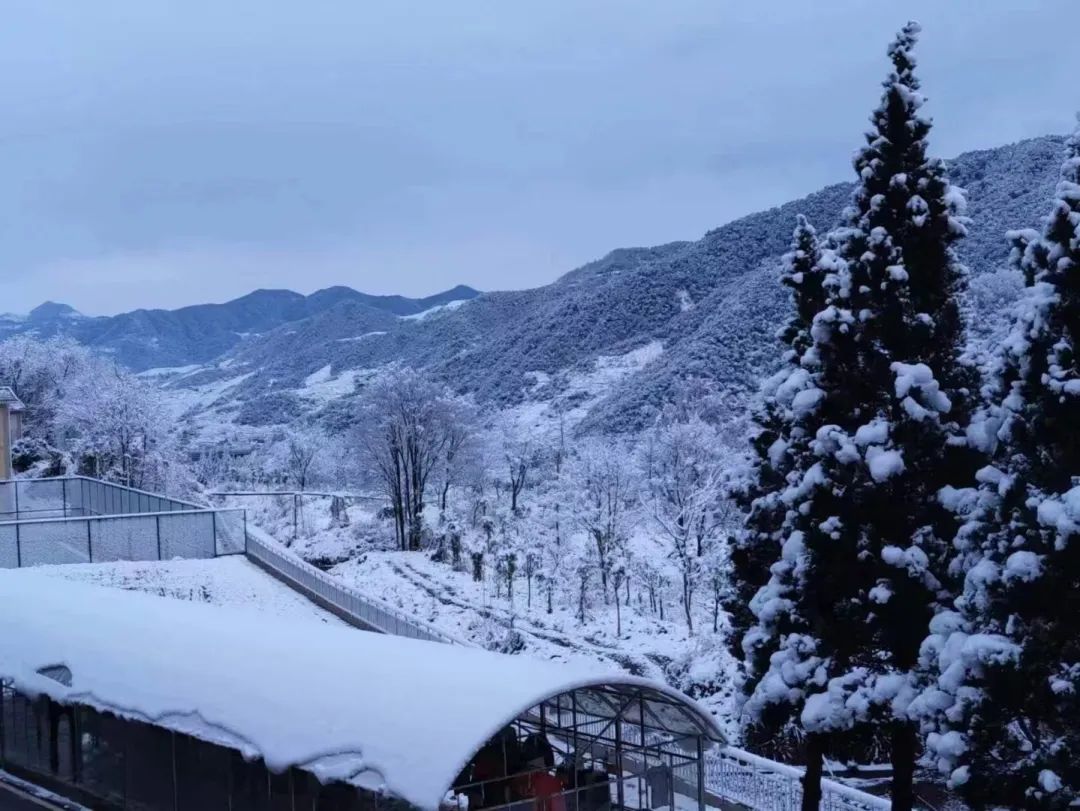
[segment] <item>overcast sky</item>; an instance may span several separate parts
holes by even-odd
[[[428,294],[462,282],[490,291],[539,285],[616,247],[698,238],[711,227],[850,177],[850,160],[886,73],[886,42],[909,16],[922,21],[921,73],[935,127],[932,149],[943,156],[1071,128],[1080,93],[1074,34],[1080,27],[1079,0],[482,0],[4,0],[0,40],[0,311],[25,311],[46,299],[65,301],[90,314],[224,300],[260,287],[287,287],[304,292],[339,283],[374,293]]]

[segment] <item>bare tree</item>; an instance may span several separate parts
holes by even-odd
[[[329,438],[321,431],[316,429],[294,429],[289,433],[284,450],[284,462],[289,479],[298,490],[303,491],[309,486],[314,475],[319,468],[330,448]]]
[[[688,629],[693,632],[693,595],[705,568],[707,548],[718,543],[718,529],[723,511],[722,465],[724,457],[722,440],[717,429],[696,416],[682,416],[669,411],[660,418],[646,439],[641,454],[642,480],[642,500],[652,522],[668,545],[669,555],[677,565],[681,582],[681,601]]]
[[[439,499],[439,510],[441,515],[445,515],[449,505],[449,496],[452,488],[466,486],[474,475],[476,466],[482,463],[478,449],[474,441],[476,416],[473,408],[460,400],[448,400],[449,413],[446,425],[446,439],[440,455],[438,475]]]
[[[507,472],[507,485],[510,498],[510,508],[513,513],[518,513],[522,495],[536,473],[541,458],[537,447],[529,434],[509,427],[505,433],[502,444],[503,461]]]
[[[569,485],[577,524],[593,540],[605,602],[608,598],[611,569],[618,547],[626,543],[632,518],[633,497],[635,493],[633,469],[627,453],[608,440],[591,440],[581,447]]]
[[[404,550],[416,550],[421,548],[425,499],[430,481],[446,458],[447,448],[454,443],[458,426],[459,404],[446,390],[408,369],[398,369],[386,375],[373,385],[367,396],[359,442],[365,460],[390,501],[399,547]]]

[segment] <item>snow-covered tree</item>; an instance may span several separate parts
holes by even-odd
[[[776,336],[785,346],[782,368],[765,381],[753,409],[754,430],[751,438],[753,460],[745,475],[735,482],[732,492],[747,514],[744,528],[733,536],[730,553],[731,581],[725,605],[729,620],[729,649],[738,660],[743,656],[742,639],[756,620],[749,606],[755,594],[769,579],[769,568],[782,544],[784,518],[788,508],[780,498],[799,451],[806,443],[805,432],[795,419],[796,410],[804,400],[794,401],[809,381],[810,372],[802,367],[802,357],[810,343],[810,330],[814,316],[824,307],[823,269],[820,265],[821,254],[813,226],[800,214],[793,235],[792,248],[781,260],[781,282],[792,290],[793,314]]]
[[[844,224],[833,232],[816,265],[824,274],[825,305],[812,321],[811,343],[780,385],[796,389],[791,410],[809,440],[806,454],[788,474],[780,498],[785,506],[784,539],[767,591],[754,599],[760,627],[748,636],[780,639],[754,691],[757,697],[780,696],[797,708],[800,731],[816,740],[887,734],[893,768],[892,807],[911,809],[919,732],[908,711],[920,681],[919,650],[925,625],[949,593],[943,580],[955,518],[937,499],[940,489],[967,483],[975,463],[962,438],[975,375],[962,359],[964,332],[959,300],[966,277],[952,246],[964,233],[961,194],[949,184],[944,163],[926,155],[930,122],[919,113],[923,102],[912,52],[920,28],[910,22],[887,51],[893,64],[864,146],[853,159],[858,181]],[[779,611],[792,626],[778,633],[771,626]]]
[[[989,403],[968,429],[972,440],[991,454],[991,464],[978,472],[978,489],[949,491],[949,499],[968,520],[957,535],[954,569],[965,574],[964,588],[953,611],[942,611],[934,620],[922,655],[940,675],[920,698],[932,729],[927,743],[953,784],[977,807],[1067,808],[1080,802],[1080,518],[1080,128],[1070,139],[1055,200],[1042,232],[1013,232],[1014,257],[1028,285],[1017,307],[1012,333],[999,349],[987,385]]]
[[[569,479],[572,512],[579,529],[589,538],[595,549],[595,562],[605,602],[613,595],[610,591],[612,567],[620,560],[635,516],[636,492],[635,472],[631,454],[609,439],[592,439],[582,444],[578,451]]]
[[[275,443],[271,453],[278,469],[282,471],[290,485],[301,491],[306,490],[320,475],[324,466],[328,466],[329,458],[333,444],[329,437],[317,427],[299,426],[291,426],[284,432],[279,442]]]
[[[64,472],[72,460],[66,455],[58,411],[66,400],[71,386],[104,367],[104,362],[92,356],[88,350],[67,338],[38,339],[29,335],[17,335],[0,342],[0,386],[11,387],[27,407],[24,417],[24,438],[16,449],[15,459],[16,471],[23,471],[33,466],[37,472],[52,475]]]
[[[791,582],[795,569],[789,560],[801,534],[793,541],[786,541],[792,533],[790,503],[785,497],[789,483],[803,473],[798,466],[814,464],[808,453],[809,436],[799,417],[814,397],[810,370],[803,367],[803,357],[812,344],[810,334],[814,317],[825,305],[825,269],[815,232],[803,216],[798,217],[790,251],[781,260],[781,282],[792,290],[793,313],[777,336],[785,346],[782,369],[765,381],[754,409],[753,460],[745,476],[739,478],[733,492],[747,513],[744,526],[732,536],[729,554],[731,574],[724,601],[729,620],[728,647],[734,657],[743,663],[740,685],[747,700],[741,719],[746,743],[770,754],[799,756],[792,741],[802,692],[793,681],[794,670],[783,680],[761,683],[783,638],[797,629],[790,614],[794,604],[783,595],[798,584]],[[711,577],[714,591],[720,588],[716,570]]]
[[[515,512],[521,507],[520,502],[527,487],[531,485],[538,474],[538,468],[541,462],[541,453],[530,431],[522,430],[515,426],[508,425],[503,430],[500,446],[501,464],[505,476],[502,480],[509,494],[511,511]]]
[[[642,442],[641,462],[643,491],[642,499],[651,526],[666,542],[668,556],[677,564],[681,585],[681,602],[688,629],[694,629],[693,613],[694,595],[705,573],[706,564],[713,547],[719,544],[720,521],[724,513],[721,506],[723,500],[724,444],[718,429],[692,413],[682,420],[674,409],[666,409]]]
[[[424,512],[429,486],[444,464],[448,448],[458,434],[460,405],[450,393],[411,370],[399,369],[387,374],[373,385],[366,397],[358,440],[364,460],[390,502],[394,517],[397,541],[401,549],[415,550],[421,547],[424,529]]]

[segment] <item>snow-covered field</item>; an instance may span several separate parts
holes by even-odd
[[[451,636],[490,649],[582,666],[599,671],[617,670],[662,681],[690,694],[704,703],[733,738],[736,731],[731,709],[734,665],[718,634],[713,634],[708,606],[698,605],[698,632],[689,635],[678,601],[669,600],[662,620],[648,608],[648,599],[637,582],[632,587],[630,605],[621,605],[622,635],[617,637],[615,608],[596,597],[590,601],[585,623],[580,622],[573,602],[557,594],[549,615],[544,592],[534,580],[530,605],[528,581],[520,571],[515,580],[513,602],[508,598],[504,582],[497,594],[494,576],[477,583],[469,573],[432,560],[429,552],[403,552],[391,550],[390,527],[359,503],[349,508],[349,526],[336,526],[331,519],[327,500],[305,498],[299,514],[300,536],[293,541],[292,499],[225,499],[225,505],[248,508],[249,525],[257,525],[294,552],[367,595],[387,603]]]
[[[79,581],[106,587],[149,593],[163,597],[223,606],[243,607],[265,613],[271,619],[307,620],[333,624],[343,624],[337,618],[319,608],[242,557],[230,556],[209,560],[177,560],[157,562],[123,562],[34,567],[31,571],[36,575]]]
[[[493,594],[488,583],[473,581],[470,575],[433,561],[424,553],[372,551],[333,567],[329,572],[360,590],[391,604],[453,636],[488,648],[610,672],[617,671],[655,679],[695,693],[729,734],[735,734],[730,714],[732,665],[718,638],[710,634],[690,636],[681,622],[654,619],[624,606],[622,637],[616,637],[614,607],[595,608],[583,626],[571,612],[556,604],[549,615],[542,595],[535,585],[530,608],[524,578],[516,587],[513,606],[506,597]],[[690,684],[710,684],[716,691],[705,695]]]

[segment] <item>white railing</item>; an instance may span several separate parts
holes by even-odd
[[[250,527],[246,552],[249,559],[269,570],[296,590],[312,598],[318,603],[366,628],[388,634],[452,644],[465,644],[434,627],[408,616],[391,605],[361,593],[289,552],[256,528]]]
[[[709,790],[723,799],[761,811],[797,811],[801,806],[803,769],[773,761],[731,746],[725,746],[706,755],[706,784]],[[821,811],[888,811],[891,806],[889,799],[876,796],[829,779],[822,779]]]

